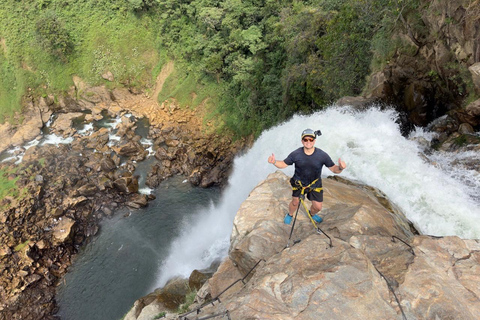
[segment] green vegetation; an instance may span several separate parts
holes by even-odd
[[[17,252],[21,251],[22,250],[29,244],[29,240],[28,240],[24,242],[15,246],[14,251]]]
[[[0,200],[9,195],[18,195],[18,189],[16,185],[16,180],[17,182],[18,178],[10,179],[9,176],[11,172],[10,172],[6,170],[0,170]]]
[[[185,297],[185,302],[178,307],[177,313],[181,314],[186,312],[190,309],[189,308],[193,303],[197,293],[197,290],[190,290]]]
[[[154,317],[154,319],[158,319],[162,318],[166,316],[166,312],[162,312],[160,313]]]
[[[454,144],[459,147],[462,147],[468,144],[468,140],[466,135],[462,134],[460,135],[454,139]]]
[[[405,15],[414,14],[419,0],[317,0],[295,1],[273,0],[5,0],[0,7],[0,119],[9,118],[19,109],[23,96],[28,92],[33,95],[62,94],[73,85],[72,76],[76,75],[93,85],[135,87],[150,90],[164,62],[175,60],[175,71],[166,82],[159,99],[174,97],[182,106],[196,107],[207,101],[210,114],[238,135],[258,134],[264,129],[284,120],[298,112],[308,113],[320,109],[341,96],[359,94],[372,67],[383,65],[401,45],[390,38],[399,14]],[[114,82],[105,81],[101,76],[110,71],[114,76]]]

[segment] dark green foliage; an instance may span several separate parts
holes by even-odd
[[[5,0],[0,9],[0,32],[5,48],[0,47],[0,65],[2,72],[0,83],[0,107],[4,113],[9,103],[20,104],[21,95],[31,86],[37,94],[67,90],[72,85],[71,74],[78,75],[92,84],[104,83],[101,75],[107,71],[113,72],[115,79],[111,86],[150,87],[163,64],[174,59],[176,72],[166,82],[160,98],[174,97],[183,105],[193,107],[207,100],[216,107],[213,114],[239,135],[258,134],[264,129],[285,120],[297,112],[307,113],[320,109],[341,96],[358,94],[362,89],[374,58],[380,66],[398,46],[390,41],[390,36],[400,13],[411,14],[418,0],[321,0],[299,1],[271,0],[61,0]]]
[[[127,0],[127,1],[130,5],[131,8],[136,11],[146,11],[151,9],[156,5],[158,1],[156,0]]]
[[[73,44],[69,34],[66,30],[64,24],[57,16],[54,11],[48,11],[41,16],[36,23],[36,30],[38,41],[48,53],[60,59],[61,61],[66,62],[68,55],[73,51]]]

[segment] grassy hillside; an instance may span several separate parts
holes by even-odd
[[[0,7],[0,37],[1,41],[0,60],[1,71],[0,84],[0,106],[2,115],[7,117],[20,107],[21,99],[29,87],[38,95],[52,92],[59,94],[73,85],[72,75],[78,75],[93,85],[104,82],[101,76],[107,69],[115,75],[115,85],[125,85],[148,86],[152,80],[152,71],[159,62],[159,51],[156,46],[158,30],[152,27],[153,23],[152,17],[145,15],[136,15],[127,5],[127,1],[27,1],[5,0]]]
[[[259,133],[263,129],[286,119],[296,112],[309,112],[319,109],[340,96],[360,94],[371,66],[374,52],[378,65],[393,51],[395,45],[388,43],[392,25],[399,13],[406,14],[418,5],[415,0],[321,0],[301,1],[271,0],[12,0],[4,0],[0,9],[0,113],[2,118],[9,118],[20,108],[23,95],[63,94],[72,84],[72,75],[77,75],[92,85],[105,83],[109,86],[137,87],[148,91],[164,63],[171,59],[175,60],[176,71],[167,81],[160,98],[175,97],[184,105],[195,106],[208,97],[217,112],[209,116],[220,116],[228,127],[240,135]],[[114,82],[108,82],[101,77],[107,70],[114,74]]]

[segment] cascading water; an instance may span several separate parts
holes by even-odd
[[[422,233],[433,235],[457,235],[463,238],[480,238],[479,210],[480,178],[478,173],[464,168],[451,166],[452,157],[469,156],[480,161],[480,154],[459,155],[434,153],[431,157],[438,165],[432,165],[420,155],[421,147],[416,141],[404,138],[400,133],[396,120],[397,114],[392,110],[383,111],[373,108],[363,112],[356,112],[349,108],[332,108],[307,116],[296,116],[287,122],[264,132],[247,153],[235,159],[233,172],[229,180],[229,185],[224,192],[219,204],[197,213],[184,227],[178,238],[171,245],[168,257],[162,262],[154,288],[163,286],[169,279],[177,275],[188,277],[192,270],[207,268],[213,261],[226,257],[233,220],[237,210],[252,189],[270,173],[278,169],[267,162],[268,156],[274,153],[277,159],[283,159],[292,151],[300,146],[300,133],[306,128],[321,129],[323,135],[317,138],[316,146],[324,150],[337,162],[339,157],[346,161],[348,167],[341,175],[378,188],[384,192],[393,202],[399,206]],[[411,135],[431,140],[433,135],[418,129]],[[287,175],[293,174],[293,167],[284,170]],[[324,169],[324,175],[332,174],[329,170]]]

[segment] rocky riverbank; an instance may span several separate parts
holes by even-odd
[[[253,190],[236,215],[232,232],[229,256],[222,262],[217,271],[198,292],[188,318],[230,315],[230,319],[347,319],[379,318],[384,319],[476,319],[480,311],[480,292],[477,285],[479,281],[480,240],[465,240],[458,237],[434,237],[418,234],[415,228],[405,217],[379,190],[338,178],[324,180],[326,195],[323,213],[324,221],[320,226],[325,233],[317,233],[309,219],[300,211],[291,241],[288,241],[291,227],[284,224],[282,218],[290,200],[289,177],[279,171],[270,175]],[[172,307],[165,302],[167,287],[139,300],[124,319],[150,319],[160,314],[165,315],[167,319],[178,319],[178,314],[169,313]],[[172,289],[180,287],[177,280],[171,283]],[[190,282],[198,276],[192,274]],[[332,239],[331,245],[325,234]]]
[[[211,124],[203,122],[203,110],[180,109],[173,100],[160,104],[142,94],[135,94],[123,89],[108,90],[104,87],[89,88],[79,79],[75,79],[75,87],[69,95],[55,100],[53,96],[27,102],[26,119],[19,128],[6,123],[0,129],[2,151],[17,145],[11,161],[1,162],[0,167],[6,180],[14,182],[14,186],[0,204],[0,320],[56,318],[55,287],[67,271],[75,254],[82,244],[97,233],[99,221],[121,210],[133,210],[147,205],[152,196],[139,192],[139,177],[135,167],[147,158],[153,159],[145,184],[152,188],[171,175],[184,175],[192,184],[202,186],[221,185],[227,176],[235,154],[249,143],[245,139],[233,142],[230,137],[218,135]],[[137,120],[147,124],[148,132],[144,138],[137,131]],[[47,134],[64,140],[59,144],[45,144],[44,140]],[[107,119],[116,121],[114,127],[106,127],[98,124]],[[32,147],[25,147],[29,141]]]

